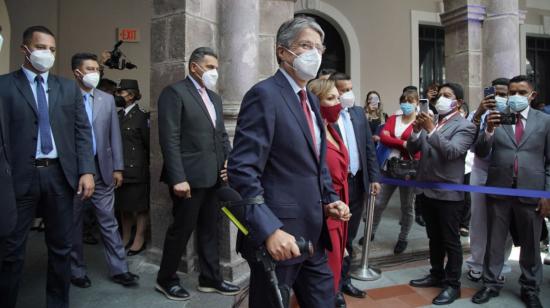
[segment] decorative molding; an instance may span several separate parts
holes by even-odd
[[[419,87],[419,45],[419,25],[424,24],[429,24],[441,26],[440,14],[435,12],[431,12],[411,10],[411,76],[411,80],[410,84]]]
[[[481,22],[485,19],[486,13],[486,7],[479,5],[468,5],[440,14],[442,26],[449,27],[460,23],[473,21],[476,22]]]
[[[526,7],[529,8],[545,10],[550,10],[550,2],[547,0],[526,0]]]
[[[544,34],[550,35],[550,16],[543,16],[543,24]]]
[[[519,10],[518,13],[518,21],[520,25],[523,25],[525,23],[526,17],[528,11],[524,10]]]

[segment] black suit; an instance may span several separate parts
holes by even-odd
[[[0,98],[0,196],[2,196],[2,202],[0,202],[0,268],[4,253],[5,253],[4,242],[6,238],[11,232],[15,226],[17,214],[11,173],[11,169],[9,162],[8,134],[7,127],[5,124],[6,121],[2,117],[5,113],[2,100]]]
[[[175,273],[188,240],[196,226],[197,230],[198,251],[200,271],[199,282],[222,281],[219,265],[217,220],[219,216],[215,191],[220,183],[220,174],[230,150],[230,145],[223,121],[222,101],[219,95],[210,90],[206,90],[216,112],[216,123],[215,128],[206,106],[195,85],[189,77],[165,88],[161,94],[158,101],[159,137],[164,163],[161,180],[168,185],[173,202],[174,221],[167,231],[164,246],[163,255],[157,280],[162,284],[177,279]],[[185,199],[175,196],[172,189],[174,185],[186,181],[190,184],[193,198]]]
[[[47,80],[47,91],[50,125],[59,159],[46,167],[36,167],[35,156],[37,151],[38,121],[37,104],[29,81],[22,69],[0,77],[0,96],[4,104],[4,114],[9,133],[9,156],[11,161],[18,215],[16,227],[7,241],[7,247],[0,277],[0,307],[14,307],[25,256],[25,245],[29,230],[37,209],[43,214],[46,227],[46,240],[48,251],[47,307],[69,307],[68,301],[70,280],[70,254],[72,243],[73,211],[73,198],[80,174],[95,173],[90,126],[85,111],[80,90],[74,81],[55,76],[50,74]]]
[[[343,259],[342,274],[341,284],[348,282],[351,279],[350,272],[351,261],[353,253],[353,241],[357,234],[361,219],[364,206],[365,197],[365,193],[369,192],[370,183],[379,181],[380,173],[376,157],[376,152],[374,144],[372,140],[372,133],[368,121],[362,108],[355,106],[348,109],[351,121],[353,125],[359,156],[361,169],[353,176],[348,174],[349,196],[349,206],[352,216],[348,224],[348,233],[346,245],[349,255]]]

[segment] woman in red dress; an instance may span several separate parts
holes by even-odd
[[[321,110],[321,114],[324,120],[327,139],[327,145],[326,162],[332,178],[333,187],[335,191],[340,197],[341,201],[347,204],[349,200],[348,193],[348,172],[349,158],[347,150],[343,141],[335,129],[332,124],[336,122],[342,109],[339,99],[339,93],[333,81],[327,80],[314,80],[308,86],[309,90],[319,97]],[[334,280],[335,292],[337,296],[337,301],[344,301],[339,285],[343,259],[345,255],[345,245],[347,238],[347,222],[328,218],[327,224],[333,249],[328,252],[328,263],[334,275]]]

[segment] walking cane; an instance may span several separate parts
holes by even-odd
[[[373,281],[378,279],[382,276],[380,270],[369,267],[368,257],[371,234],[372,234],[372,228],[374,213],[374,209],[376,197],[372,192],[366,206],[367,220],[365,224],[364,233],[364,237],[362,253],[361,261],[360,265],[351,272],[351,277],[359,280],[366,281]]]

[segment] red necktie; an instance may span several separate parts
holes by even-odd
[[[305,91],[301,89],[298,93],[300,97],[300,103],[308,123],[314,146],[315,151],[317,151],[316,141],[315,134],[312,117],[311,116],[307,103],[307,95]]]
[[[519,146],[524,130],[521,113],[520,115],[518,112],[517,117],[515,129],[515,136],[516,144]],[[518,169],[519,167],[517,155],[514,162],[514,173],[516,177],[518,174]]]

